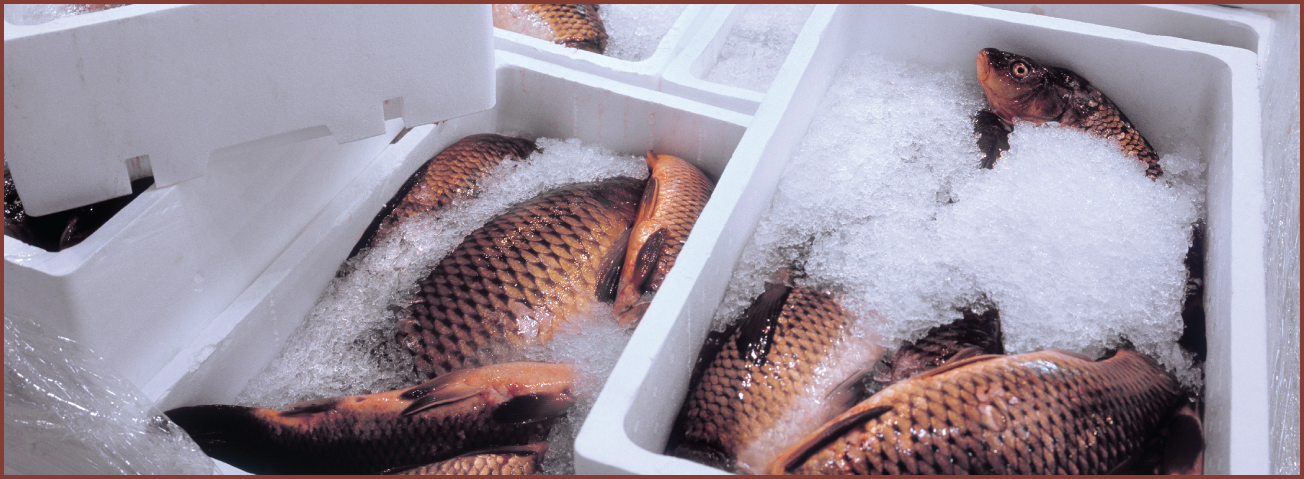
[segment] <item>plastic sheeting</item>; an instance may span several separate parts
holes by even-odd
[[[1274,24],[1266,59],[1261,59],[1261,87],[1267,234],[1265,248],[1265,260],[1270,361],[1272,366],[1270,409],[1272,430],[1271,470],[1277,474],[1300,475],[1300,242],[1300,169],[1300,6],[1296,4],[1281,12],[1268,12]]]
[[[88,349],[69,339],[48,334],[32,320],[4,317],[4,393],[4,473],[9,474],[215,474],[215,465],[181,429],[169,420],[133,385],[105,366],[104,361]]]

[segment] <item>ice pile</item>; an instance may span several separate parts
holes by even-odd
[[[652,56],[663,38],[686,8],[687,4],[601,4],[599,11],[609,37],[608,45],[604,55],[626,61],[642,61]]]
[[[785,61],[788,53],[813,9],[814,4],[757,4],[742,6],[746,11],[730,32],[720,53],[718,61],[706,75],[705,79],[714,82],[761,92],[765,92]]]
[[[183,431],[168,419],[133,385],[115,372],[106,369],[104,360],[73,340],[48,334],[33,320],[6,315],[4,319],[5,352],[4,411],[5,474],[215,474],[215,465]]]
[[[442,212],[402,224],[394,235],[347,261],[278,358],[252,380],[236,400],[241,405],[280,408],[292,403],[326,397],[366,394],[402,388],[422,382],[413,371],[412,355],[394,340],[399,311],[415,293],[416,283],[427,275],[433,266],[469,233],[512,206],[556,187],[620,176],[647,178],[648,170],[642,157],[617,155],[603,147],[571,139],[565,141],[545,138],[536,142],[544,150],[530,156],[526,161],[507,161],[482,181],[478,197],[456,200]],[[618,328],[609,309],[589,318],[579,318],[573,327],[560,330],[552,343],[526,355],[532,360],[575,362],[580,370],[576,394],[582,399],[555,430],[546,458],[545,472],[573,473],[573,439],[629,336]]]
[[[735,272],[715,319],[718,329],[737,316],[761,290],[763,279],[784,265],[794,265],[807,274],[803,284],[839,293],[845,307],[863,317],[881,318],[882,345],[892,349],[902,340],[917,338],[929,328],[961,317],[956,309],[975,303],[991,303],[1000,309],[1007,351],[1015,353],[1058,348],[1095,356],[1126,339],[1176,373],[1186,385],[1199,385],[1200,373],[1176,343],[1183,330],[1181,310],[1188,276],[1183,261],[1190,245],[1191,225],[1202,215],[1204,166],[1189,147],[1161,152],[1165,174],[1157,183],[1145,178],[1140,162],[1122,155],[1115,144],[1071,129],[1019,123],[1010,138],[1011,148],[992,171],[980,169],[971,118],[985,104],[970,64],[943,71],[863,53],[847,59],[825,96]]]

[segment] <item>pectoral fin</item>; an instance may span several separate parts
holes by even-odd
[[[735,344],[740,355],[743,359],[758,367],[765,363],[769,349],[772,345],[774,335],[778,327],[778,319],[788,296],[791,291],[791,287],[780,285],[773,285],[763,293],[757,299],[746,311],[740,321],[739,333]]]
[[[796,466],[804,462],[812,455],[846,433],[851,428],[878,417],[892,410],[894,407],[885,405],[870,408],[860,411],[845,413],[804,438],[780,454],[774,461],[770,463],[768,473],[776,475],[785,474]]]
[[[660,228],[650,235],[639,250],[636,260],[634,273],[632,277],[632,283],[640,285],[640,293],[655,290],[649,283],[652,278],[652,273],[656,267],[661,255],[665,241],[669,234],[667,228]]]
[[[1010,148],[1008,138],[1011,128],[996,114],[988,110],[983,110],[978,112],[974,119],[975,133],[978,137],[978,144],[980,152],[984,155],[980,162],[980,168],[991,169],[1002,154]]]
[[[595,291],[595,295],[600,302],[607,303],[614,302],[617,295],[617,290],[621,273],[622,264],[628,250],[629,240],[633,228],[624,231],[615,241],[601,261],[597,270],[599,274]]]
[[[533,394],[514,397],[494,410],[492,417],[498,423],[533,423],[557,417],[566,412],[574,404],[574,399],[565,394]]]
[[[462,400],[479,394],[483,391],[482,387],[472,386],[459,382],[455,382],[459,372],[453,372],[418,385],[401,394],[399,399],[414,400],[401,414],[405,416],[410,416],[432,408]]]

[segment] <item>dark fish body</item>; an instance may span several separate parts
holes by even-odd
[[[1057,122],[1064,126],[1081,129],[1101,137],[1116,140],[1125,153],[1145,163],[1147,176],[1153,179],[1162,175],[1158,154],[1113,102],[1081,76],[1067,69],[1041,65],[1029,58],[988,47],[979,53],[976,60],[978,80],[993,111],[1007,126],[1018,119],[1036,123]],[[1001,134],[980,116],[977,128],[980,135],[988,142],[993,141],[982,134]],[[990,157],[984,163],[995,162],[995,157]]]
[[[399,324],[396,339],[413,352],[419,372],[432,377],[449,371],[510,360],[525,344],[549,342],[555,330],[569,319],[611,296],[643,186],[643,181],[622,177],[593,183],[574,185],[553,190],[513,207],[469,235],[434,267],[430,274],[418,283],[418,291]]]
[[[30,245],[52,252],[57,252],[79,244],[106,223],[118,212],[153,184],[153,177],[146,177],[132,181],[132,194],[42,216],[31,216],[26,213],[6,163],[5,170],[5,235],[12,237]]]
[[[316,400],[290,406],[286,411],[236,406],[197,406],[172,409],[165,414],[190,434],[207,454],[250,472],[262,474],[367,474],[440,462],[469,451],[492,447],[531,444],[547,437],[552,420],[562,414],[574,402],[571,396],[572,372],[568,365],[520,362],[455,372],[410,388],[369,395]]]
[[[932,328],[919,340],[905,343],[883,360],[883,367],[876,371],[874,379],[884,386],[900,381],[934,368],[945,365],[949,361],[962,359],[971,355],[994,354],[1003,354],[1004,350],[999,320],[999,311],[990,308],[981,315],[967,309],[963,311],[963,317],[950,323]]]
[[[383,217],[369,243],[374,246],[377,242],[391,234],[400,224],[420,214],[441,209],[455,198],[472,196],[476,189],[476,182],[487,174],[495,167],[507,159],[524,159],[537,149],[534,141],[493,134],[477,134],[465,137],[449,146],[428,161],[417,172],[413,174],[382,212]]]
[[[604,54],[608,38],[597,4],[493,4],[493,22],[495,27],[523,34],[569,47],[588,51],[599,54]]]
[[[711,195],[714,185],[698,168],[686,161],[670,155],[657,155],[650,151],[646,157],[651,173],[640,204],[638,216],[631,232],[630,243],[621,272],[614,308],[622,327],[631,328],[638,324],[650,301],[643,296],[656,292],[672,267],[696,221]]]
[[[512,446],[473,452],[432,464],[395,473],[405,475],[536,475],[540,473],[539,464],[547,447],[546,441],[522,446]]]
[[[769,459],[745,458],[749,450],[783,447],[756,443],[790,409],[804,406],[795,403],[806,396],[806,387],[849,325],[849,319],[833,296],[827,293],[772,284],[722,337],[724,343],[704,346],[699,362],[700,374],[696,374],[672,436],[671,454],[715,466],[754,471],[764,467]]]
[[[1182,399],[1177,381],[1144,355],[1125,350],[1106,360],[1096,361],[1064,351],[1043,351],[1009,356],[980,356],[958,361],[896,383],[825,424],[822,428],[782,454],[770,465],[770,473],[823,474],[966,474],[1107,474],[1142,452],[1145,441],[1153,436]]]

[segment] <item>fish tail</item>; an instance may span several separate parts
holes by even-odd
[[[273,443],[265,423],[255,414],[256,408],[225,405],[203,405],[177,408],[168,411],[164,414],[189,434],[207,455],[254,473],[271,473],[277,463],[284,462],[287,458]]]

